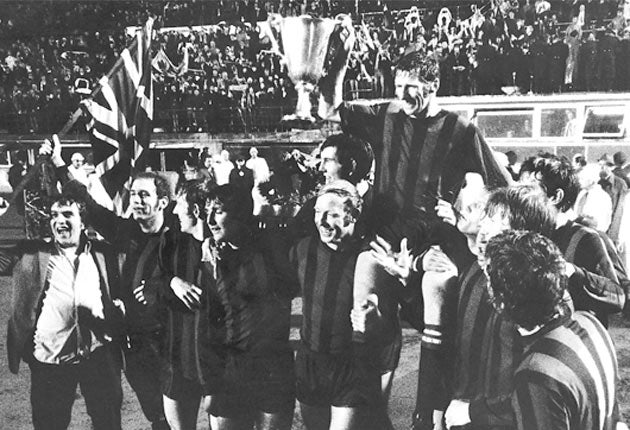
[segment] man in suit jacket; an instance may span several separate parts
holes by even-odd
[[[53,242],[35,241],[21,243],[14,249],[0,250],[0,274],[13,274],[13,305],[8,327],[7,347],[10,372],[17,373],[21,361],[27,362],[31,371],[31,397],[33,425],[35,429],[65,429],[69,426],[77,384],[81,386],[87,409],[95,429],[120,429],[122,394],[120,379],[120,355],[115,338],[119,330],[122,313],[114,304],[117,283],[116,264],[110,264],[111,255],[104,244],[90,241],[83,232],[84,203],[61,195],[52,205],[50,224],[53,237]],[[9,206],[3,201],[1,215]]]

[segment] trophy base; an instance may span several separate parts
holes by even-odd
[[[305,116],[293,114],[288,115],[284,115],[282,118],[281,123],[283,127],[299,128],[304,129],[309,129],[313,127],[316,121],[315,117],[311,116]]]

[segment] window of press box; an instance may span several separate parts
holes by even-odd
[[[533,137],[532,124],[533,114],[533,110],[521,110],[507,111],[504,110],[500,111],[476,111],[476,122],[478,127],[486,138],[529,138]]]
[[[611,105],[609,106],[587,106],[585,112],[585,120],[583,132],[583,136],[588,138],[607,137],[623,137],[625,130],[625,113],[628,107],[621,105]]]

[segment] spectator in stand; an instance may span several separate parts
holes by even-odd
[[[577,82],[577,67],[579,60],[579,53],[580,43],[582,36],[582,27],[578,23],[578,17],[574,16],[571,23],[567,27],[565,31],[565,42],[568,46],[568,55],[566,61],[566,65],[564,83],[568,89],[572,89]]]
[[[532,88],[534,93],[545,93],[549,92],[549,52],[548,35],[539,33],[534,39],[532,44],[530,45],[533,67],[532,71],[533,75],[533,86]]]
[[[467,53],[462,48],[462,43],[458,40],[457,40],[446,60],[447,74],[449,76],[448,80],[450,83],[448,94],[456,96],[463,95],[468,95],[470,91],[470,65]]]
[[[553,93],[558,93],[564,90],[566,63],[569,52],[569,49],[565,42],[563,41],[558,33],[555,33],[548,49],[549,61],[548,77],[549,81],[549,90]]]
[[[598,68],[598,75],[600,84],[599,89],[603,91],[612,91],[615,84],[615,77],[616,69],[615,65],[616,57],[616,52],[618,48],[618,39],[614,32],[611,28],[607,28],[599,38],[597,62]]]
[[[76,23],[76,13],[67,2],[60,2],[52,12],[48,3],[32,9],[12,5],[8,12],[16,25],[6,30],[0,46],[5,66],[4,102],[12,119],[6,123],[17,133],[59,128],[78,102],[72,83],[78,78],[94,83],[113,66],[127,40],[123,27],[141,23],[147,13],[160,13],[166,26],[175,24],[188,25],[204,18],[203,24],[215,24],[217,9],[203,3],[179,3],[162,8],[160,2],[127,7],[111,4],[100,6],[104,19],[97,23],[85,16],[84,22]],[[239,114],[248,118],[257,115],[248,112],[255,94],[254,112],[272,99],[275,105],[279,93],[287,93],[281,104],[294,96],[292,86],[279,91],[274,75],[287,80],[286,71],[280,68],[279,58],[265,52],[256,29],[248,24],[246,16],[252,17],[252,3],[248,1],[238,6],[232,1],[226,9],[225,22],[203,31],[192,29],[187,36],[174,31],[159,34],[161,47],[172,62],[180,62],[184,50],[189,52],[189,69],[203,69],[203,74],[172,69],[168,76],[159,76],[156,85],[156,118],[166,122],[163,127],[172,132],[206,130],[221,132],[244,126]],[[502,0],[493,7],[472,5],[469,17],[459,6],[460,18],[441,20],[450,15],[436,10],[415,8],[404,14],[384,8],[378,15],[364,16],[368,38],[383,43],[374,43],[368,55],[357,49],[355,90],[361,90],[360,97],[370,97],[374,87],[377,95],[387,94],[386,88],[392,83],[391,64],[400,53],[415,43],[434,53],[440,48],[444,57],[451,55],[457,42],[468,58],[474,56],[474,39],[481,36],[495,45],[495,65],[500,62],[501,82],[486,78],[485,64],[474,77],[480,84],[473,92],[481,94],[498,93],[500,85],[512,85],[513,72],[517,72],[517,85],[526,93],[531,88],[522,67],[512,59],[528,50],[528,37],[523,35],[525,26],[535,27],[538,38],[553,35],[557,29],[555,14],[568,21],[566,6],[539,0],[534,7],[529,0],[517,10]],[[621,48],[616,54],[604,47],[598,55],[596,44],[583,52],[592,51],[592,58],[577,62],[577,67],[567,67],[563,83],[591,90],[607,87],[618,90],[630,89],[628,74],[630,55]],[[292,14],[299,10],[330,14],[345,9],[345,2],[315,1],[278,6],[267,3],[257,14],[277,9]],[[588,14],[575,12],[578,28],[588,28],[591,19],[613,18],[616,8],[610,9],[614,2],[587,1]],[[276,129],[281,112],[257,116],[264,129]],[[236,104],[243,96],[230,89],[232,85],[245,85],[250,98],[244,102],[245,110],[238,110]],[[62,36],[30,37],[31,19],[42,16],[51,17],[38,21],[38,34],[62,34]],[[571,45],[568,64],[576,63],[581,55],[576,45],[579,34]],[[445,84],[452,78],[446,74],[441,94],[463,93],[459,87]],[[549,92],[543,85],[534,85],[535,92]],[[540,79],[537,84],[546,83],[540,72],[533,74]],[[227,15],[237,17],[233,24],[228,24]],[[621,21],[617,15],[614,26],[619,30]],[[396,22],[396,26],[386,27],[381,22]],[[606,83],[598,79],[598,73],[604,73]],[[88,23],[103,30],[95,33]],[[264,73],[269,73],[261,83],[257,80]],[[485,62],[484,47],[479,58]],[[367,79],[365,71],[377,80]],[[614,66],[608,59],[615,55]],[[541,47],[531,49],[535,54]],[[611,85],[608,77],[615,77]]]
[[[598,41],[596,38],[595,31],[588,34],[587,39],[581,46],[579,55],[580,63],[578,64],[579,72],[583,77],[583,89],[587,91],[594,91],[599,89],[600,81],[599,83],[598,48]]]
[[[623,31],[621,40],[619,42],[618,50],[616,60],[616,67],[617,69],[616,74],[617,82],[616,89],[619,91],[630,91],[630,74],[626,73],[630,68],[630,27],[626,27]]]

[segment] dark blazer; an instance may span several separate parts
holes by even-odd
[[[5,275],[13,273],[13,290],[12,311],[8,324],[7,349],[10,372],[17,374],[21,359],[32,357],[32,339],[41,308],[44,294],[48,284],[46,280],[46,272],[50,257],[58,252],[53,243],[40,241],[30,241],[21,243],[13,250],[0,250],[0,274]],[[89,248],[99,272],[100,286],[104,310],[105,320],[95,322],[106,338],[113,339],[117,338],[122,327],[122,312],[112,304],[112,299],[118,297],[118,277],[115,257],[104,243],[94,242],[84,239],[81,246]]]

